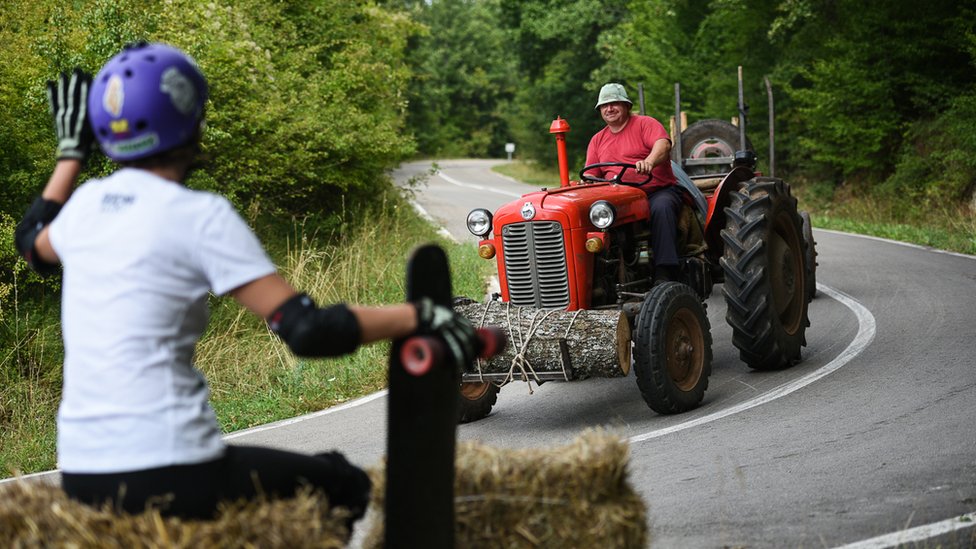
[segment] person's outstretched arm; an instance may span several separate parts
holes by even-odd
[[[408,303],[380,307],[346,306],[359,325],[359,345],[387,339],[394,339],[406,336],[416,331],[418,326],[416,308]],[[277,274],[271,274],[255,280],[230,292],[240,303],[260,317],[273,321],[273,316],[284,304],[300,295],[284,278]]]
[[[477,353],[477,335],[469,321],[449,308],[435,305],[429,300],[376,307],[340,304],[320,307],[306,294],[298,292],[276,272],[243,285],[230,292],[232,296],[251,311],[267,320],[269,326],[289,347],[297,356],[314,357],[337,356],[353,352],[358,346],[382,340],[402,338],[412,334],[431,335],[442,339],[458,367],[471,363]]]

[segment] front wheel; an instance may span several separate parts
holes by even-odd
[[[462,382],[459,387],[458,422],[463,423],[476,421],[488,416],[497,399],[499,387],[491,382]]]
[[[666,282],[653,288],[643,303],[637,317],[634,357],[634,364],[638,387],[644,400],[651,409],[662,414],[675,414],[695,408],[703,400],[711,370],[711,343],[710,326],[702,303],[692,287],[676,282]]]

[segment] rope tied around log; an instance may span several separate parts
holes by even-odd
[[[482,311],[481,317],[478,324],[478,328],[485,328],[485,321],[490,308],[491,302],[490,300],[485,302],[485,305]],[[483,370],[483,366],[485,363],[484,359],[478,357],[475,362],[477,369],[479,377],[479,381],[484,384]]]
[[[521,306],[500,300],[485,302],[469,302],[456,305],[458,312],[466,317],[476,327],[496,326],[502,329],[508,340],[505,350],[493,357],[476,362],[464,377],[471,382],[492,383],[499,387],[514,380],[541,383],[551,380],[573,380],[594,377],[617,377],[621,375],[619,337],[622,316],[619,310],[606,311],[551,309]],[[530,383],[529,394],[534,392],[534,383]]]
[[[543,321],[551,315],[552,311],[545,312],[540,320],[538,310],[530,321],[527,334],[523,334],[521,328],[521,308],[517,308],[516,323],[518,330],[513,330],[513,325],[510,314],[511,306],[510,302],[505,302],[506,323],[508,327],[508,334],[509,344],[513,347],[514,354],[506,378],[496,385],[502,386],[514,380],[515,367],[518,367],[521,372],[522,381],[526,381],[529,389],[529,394],[534,394],[531,384],[530,372],[536,383],[542,382],[525,355],[529,342]],[[486,301],[479,320],[478,327],[483,328],[486,317],[491,305],[491,301]],[[480,382],[484,382],[483,371],[483,360],[479,357],[476,361]],[[569,380],[564,368],[564,376]]]
[[[564,335],[560,344],[565,348],[568,349],[568,342],[570,331],[578,316],[582,313],[583,309],[577,309],[568,323]],[[568,357],[565,357],[561,365],[562,372],[564,376],[565,381],[570,381],[571,377],[570,372],[566,369],[571,366],[568,362]]]
[[[522,381],[526,381],[529,389],[529,394],[534,394],[529,373],[534,378],[537,384],[541,381],[530,362],[526,357],[528,345],[538,328],[554,311],[547,311],[540,316],[540,311],[535,312],[529,322],[528,332],[523,335],[521,325],[521,314],[522,308],[517,309],[516,319],[517,331],[513,330],[510,314],[511,307],[510,303],[506,301],[506,322],[509,326],[510,340],[513,344],[514,355],[511,362],[507,376],[503,382],[503,384],[513,380],[516,367],[520,370]]]

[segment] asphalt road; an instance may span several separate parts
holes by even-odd
[[[630,480],[646,501],[652,545],[661,548],[868,547],[976,547],[976,351],[976,258],[817,229],[819,296],[812,303],[802,363],[781,372],[753,372],[738,360],[724,316],[725,307],[717,290],[706,306],[713,336],[713,374],[703,407],[680,416],[658,416],[644,405],[633,377],[565,383],[551,382],[530,392],[523,382],[505,386],[489,418],[459,427],[459,437],[510,447],[541,447],[566,443],[587,427],[604,426],[631,441]],[[330,410],[229,435],[234,442],[264,444],[310,452],[339,448],[360,465],[375,465],[384,454],[386,399],[383,392]],[[532,189],[492,173],[489,161],[438,161],[441,173],[416,189],[421,208],[462,242],[476,243],[463,227],[465,214],[474,207],[494,208]],[[426,170],[430,163],[407,164],[395,174],[400,181]]]

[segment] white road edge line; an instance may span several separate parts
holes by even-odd
[[[523,195],[490,187],[476,184],[463,182],[453,178],[443,173],[443,171],[438,171],[435,175],[454,185],[466,188],[469,188],[487,192],[491,192],[507,196],[518,198]]]
[[[955,531],[970,528],[976,526],[976,512],[971,512],[960,516],[934,523],[887,534],[873,538],[837,547],[836,549],[884,549],[904,546],[929,539]]]
[[[427,211],[424,207],[414,200],[409,200],[410,203],[418,214],[433,225],[437,227],[437,234],[456,244],[460,243],[445,227],[440,225]]]
[[[379,391],[345,403],[316,412],[242,430],[227,434],[222,439],[228,440],[298,423],[360,406],[387,395],[388,390],[384,389]]]
[[[633,444],[657,438],[705,424],[757,407],[790,394],[826,376],[840,368],[859,354],[873,341],[876,331],[875,318],[868,309],[846,294],[819,283],[816,287],[822,292],[847,307],[856,315],[858,323],[858,332],[852,341],[844,351],[829,363],[814,371],[752,399],[731,407],[697,418],[628,438],[629,442]]]

